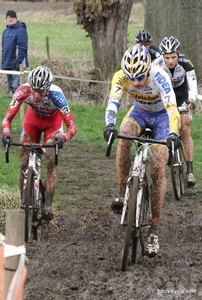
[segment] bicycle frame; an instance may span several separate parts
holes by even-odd
[[[136,212],[135,227],[139,227],[139,223],[140,209],[143,190],[143,187],[145,178],[144,178],[146,171],[146,166],[148,155],[148,153],[151,157],[151,144],[147,143],[145,143],[141,145],[138,145],[135,154],[132,170],[129,175],[127,179],[126,186],[126,190],[124,200],[123,207],[120,224],[124,226],[124,222],[126,214],[128,204],[129,196],[130,183],[132,179],[135,175],[139,177],[139,190],[137,196],[137,204]]]
[[[29,154],[28,164],[26,168],[22,172],[24,178],[23,181],[23,189],[22,193],[21,206],[25,211],[25,242],[30,241],[33,233],[34,240],[38,241],[37,240],[37,232],[38,226],[41,226],[41,238],[43,238],[44,225],[47,223],[43,218],[42,211],[42,207],[45,201],[44,192],[45,189],[42,183],[41,178],[41,155],[45,150],[42,148],[54,148],[55,152],[55,165],[59,164],[58,163],[58,143],[57,141],[53,143],[42,144],[30,143],[14,143],[13,141],[11,145],[16,146],[24,147],[30,150],[28,156]],[[6,162],[7,164],[9,161],[9,148],[8,146],[5,148]],[[41,193],[41,200],[40,204],[38,203],[40,198]]]
[[[127,262],[127,258],[130,245],[132,246],[132,256],[131,263],[137,263],[144,252],[143,242],[144,238],[144,234],[143,228],[145,229],[149,227],[150,225],[151,214],[149,197],[148,193],[147,172],[147,166],[148,158],[152,156],[151,147],[155,144],[161,144],[165,145],[167,141],[161,141],[148,138],[131,136],[119,135],[118,133],[117,138],[120,138],[133,141],[138,143],[136,149],[134,157],[134,162],[132,167],[126,180],[126,187],[120,224],[126,226],[125,237],[122,250],[121,259],[121,270],[125,271],[126,266]],[[107,146],[106,156],[110,156],[111,146],[110,141]],[[147,132],[145,136],[148,136]]]
[[[38,205],[39,195],[40,182],[41,176],[41,157],[39,153],[37,151],[31,150],[29,154],[29,156],[28,167],[24,170],[22,170],[23,175],[24,177],[23,186],[22,205],[23,207],[24,205],[24,194],[26,189],[27,181],[27,176],[29,168],[31,167],[33,171],[34,187],[34,200],[33,207],[35,207],[35,209]]]

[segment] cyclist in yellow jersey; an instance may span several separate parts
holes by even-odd
[[[152,181],[151,197],[152,213],[152,224],[151,224],[148,238],[145,244],[145,253],[149,256],[155,256],[159,251],[159,246],[158,233],[161,210],[166,192],[166,185],[165,170],[168,160],[168,149],[173,142],[176,149],[180,146],[179,132],[180,128],[180,116],[177,108],[176,99],[169,76],[163,69],[157,66],[151,66],[151,58],[147,49],[143,45],[137,44],[128,49],[125,53],[122,60],[122,69],[114,74],[111,87],[110,95],[105,117],[106,123],[106,127],[103,134],[107,142],[111,133],[115,136],[117,135],[117,129],[115,128],[116,118],[124,92],[126,91],[134,98],[134,102],[122,122],[120,128],[120,133],[125,135],[138,136],[143,132],[146,127],[152,129],[152,138],[159,140],[167,140],[167,147],[162,145],[155,145],[153,151],[151,175]],[[132,145],[132,141],[119,139],[116,157],[116,166],[118,177],[119,198],[113,202],[111,208],[117,213],[122,211],[123,203],[123,199],[125,192],[125,180],[129,172],[130,166],[130,149]]]

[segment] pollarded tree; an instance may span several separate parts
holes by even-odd
[[[202,0],[145,0],[145,26],[151,33],[153,37],[154,43],[158,44],[165,36],[169,36],[173,35],[180,41],[181,45],[181,52],[185,54],[190,57],[194,64],[197,76],[198,81],[202,81],[202,58],[201,54],[202,48],[202,41],[201,37],[202,27],[202,8]]]
[[[116,65],[119,64],[124,53],[127,48],[127,31],[128,23],[132,7],[134,0],[75,0],[74,5],[74,10],[77,16],[78,24],[82,25],[84,29],[88,32],[88,36],[91,38],[94,57],[94,66],[98,69],[105,79],[114,72]]]

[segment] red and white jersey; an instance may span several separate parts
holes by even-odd
[[[74,136],[76,132],[76,128],[73,117],[72,113],[69,108],[68,103],[60,87],[52,84],[46,95],[40,102],[36,102],[31,91],[31,86],[27,83],[22,85],[18,88],[14,94],[11,102],[8,108],[6,115],[3,120],[2,125],[2,135],[4,136],[10,133],[11,123],[16,114],[19,110],[22,103],[28,104],[31,109],[46,122],[46,117],[54,116],[55,112],[59,110],[61,117],[67,128],[66,132],[70,138]]]

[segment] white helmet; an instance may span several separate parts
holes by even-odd
[[[28,80],[28,81],[31,87],[35,89],[47,90],[49,89],[51,85],[53,80],[53,76],[51,72],[47,67],[43,66],[39,66],[35,68],[29,73]]]
[[[161,54],[168,54],[178,52],[180,51],[180,43],[175,37],[171,36],[172,37],[164,37],[164,38],[161,42],[159,46],[159,47]]]

